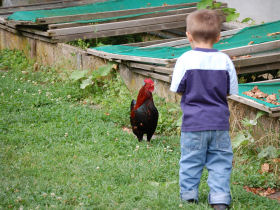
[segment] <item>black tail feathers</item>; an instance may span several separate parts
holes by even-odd
[[[131,102],[130,111],[133,109],[136,104],[136,101],[133,99]]]

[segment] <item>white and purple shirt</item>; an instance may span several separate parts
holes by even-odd
[[[238,83],[235,68],[229,56],[215,49],[196,48],[187,52],[186,52],[178,58],[174,70],[170,90],[174,92],[182,93],[181,106],[183,113],[182,126],[181,130],[184,132],[214,130],[229,130],[229,110],[227,102],[227,94],[238,94]]]

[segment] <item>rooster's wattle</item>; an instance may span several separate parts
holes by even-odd
[[[130,120],[132,128],[133,133],[137,136],[139,142],[143,140],[143,135],[147,133],[147,141],[150,141],[156,129],[158,120],[158,111],[154,104],[153,99],[152,93],[154,89],[154,82],[150,79],[146,79],[144,80],[145,84],[140,90],[138,94],[137,101],[133,100],[132,99],[130,110],[131,111],[130,116]]]

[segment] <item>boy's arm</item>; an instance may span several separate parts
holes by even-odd
[[[173,72],[171,85],[170,87],[170,91],[178,93],[180,95],[182,95],[185,90],[184,89],[180,84],[185,74],[185,66],[183,60],[180,56],[177,61],[174,68]]]
[[[233,95],[234,94],[238,95],[238,81],[236,71],[234,65],[230,59],[228,61],[228,68],[230,83],[229,95]]]

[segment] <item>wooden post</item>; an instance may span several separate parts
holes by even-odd
[[[30,46],[30,57],[33,59],[37,58],[36,57],[36,39],[31,39]]]

